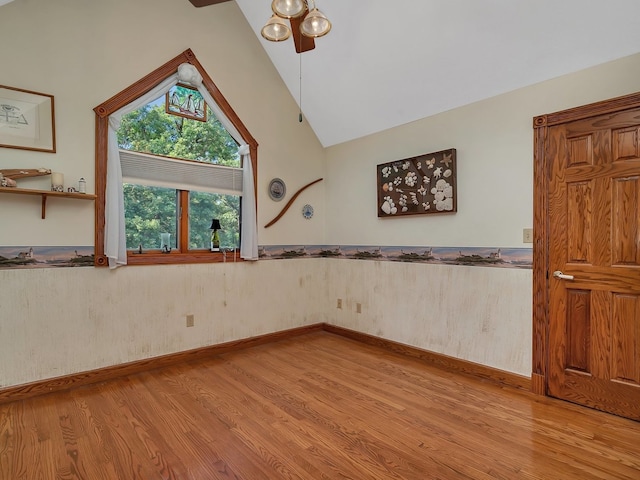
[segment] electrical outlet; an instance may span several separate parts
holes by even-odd
[[[362,307],[361,303],[356,303],[356,311],[357,313],[361,313],[362,311]]]
[[[186,316],[186,327],[193,327],[194,325],[194,315],[192,314],[190,314]]]
[[[342,299],[338,298],[337,301],[337,307],[338,309],[342,309]]]
[[[533,243],[534,239],[533,238],[533,229],[531,228],[527,228],[523,229],[523,243]]]

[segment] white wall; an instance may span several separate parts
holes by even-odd
[[[68,187],[84,176],[89,194],[94,192],[95,135],[92,109],[189,47],[258,142],[258,206],[260,244],[314,244],[323,242],[323,184],[316,185],[294,206],[297,212],[306,201],[317,207],[312,222],[290,213],[268,230],[261,228],[284,206],[267,199],[267,184],[275,175],[286,180],[290,192],[324,174],[324,152],[308,125],[297,121],[298,109],[234,1],[197,9],[186,0],[117,0],[82,2],[74,0],[16,0],[0,9],[0,84],[55,95],[57,150],[55,154],[0,148],[0,168],[47,168],[64,173]],[[113,271],[89,267],[57,269],[0,270],[0,387],[12,385],[267,333],[321,321],[324,268],[319,260],[288,262],[142,267],[130,267]],[[46,220],[40,218],[40,197],[0,194],[0,246],[94,245],[94,202],[48,199]],[[23,188],[50,188],[48,176],[18,181]],[[195,314],[195,328],[186,328],[186,314]]]
[[[533,224],[533,117],[633,92],[640,90],[640,54],[505,94],[327,149],[326,207],[327,211],[326,236],[328,244],[420,245],[445,246],[529,247],[522,243],[522,229]],[[458,213],[452,214],[378,219],[377,214],[376,183],[376,165],[382,163],[451,148],[457,148]],[[415,102],[428,101],[428,94],[424,99],[417,97]]]
[[[533,117],[634,92],[640,91],[640,54],[525,88],[327,149],[326,209],[326,236],[328,244],[355,245],[530,247],[522,243],[522,228],[533,227]],[[327,303],[334,304],[340,297],[353,306],[345,312],[338,311],[331,315],[336,324],[430,350],[526,375],[531,373],[531,334],[532,272],[510,269],[432,265],[385,264],[373,267],[369,262],[345,261],[331,266],[329,275],[333,280]],[[378,219],[376,207],[376,165],[382,163],[445,149],[457,148],[458,212],[454,214]],[[361,316],[354,314],[353,303],[361,301],[363,309]]]
[[[287,215],[272,228],[262,228],[284,205],[268,200],[267,187],[270,179],[277,176],[285,180],[290,192],[323,175],[324,151],[307,123],[298,124],[298,108],[234,1],[202,8],[194,8],[188,0],[115,0],[92,2],[69,0],[16,0],[0,8],[0,63],[3,67],[0,84],[54,95],[55,104],[57,149],[55,154],[0,148],[0,168],[47,168],[64,173],[67,186],[75,186],[80,177],[87,179],[87,192],[94,193],[95,119],[93,108],[188,48],[192,50],[259,144],[258,167],[259,240],[261,244],[316,243],[322,240],[324,229],[324,183],[313,186],[295,205],[297,212],[307,201],[316,207],[313,222],[305,221],[301,215]],[[94,212],[92,203],[50,198],[47,205],[47,220],[40,220],[39,198],[2,195],[0,199],[0,245],[94,245]],[[48,176],[19,181],[19,187],[49,189]]]

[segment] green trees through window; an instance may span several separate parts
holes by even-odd
[[[209,228],[213,218],[220,219],[223,230],[219,232],[222,247],[234,248],[239,246],[239,228],[240,196],[196,191],[186,186],[181,190],[152,185],[128,184],[124,183],[124,196],[127,249],[151,250],[160,248],[160,234],[166,232],[171,234],[172,248],[182,252],[209,248],[211,232]],[[118,142],[121,149],[226,166],[241,167],[237,144],[208,108],[206,122],[169,114],[165,110],[165,96],[123,117],[118,133]],[[184,229],[188,230],[186,234],[180,231]],[[186,245],[181,245],[181,238]]]

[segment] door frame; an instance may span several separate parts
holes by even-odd
[[[640,92],[619,97],[548,114],[537,116],[533,118],[534,138],[534,153],[533,157],[534,175],[533,198],[534,232],[533,255],[533,310],[531,392],[541,395],[547,395],[549,368],[549,328],[550,324],[549,299],[549,216],[548,203],[551,156],[547,152],[547,134],[550,127],[578,120],[640,107]]]

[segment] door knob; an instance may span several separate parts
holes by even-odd
[[[574,276],[572,275],[568,275],[561,273],[563,272],[558,270],[553,272],[553,277],[556,278],[566,280],[574,280]]]

